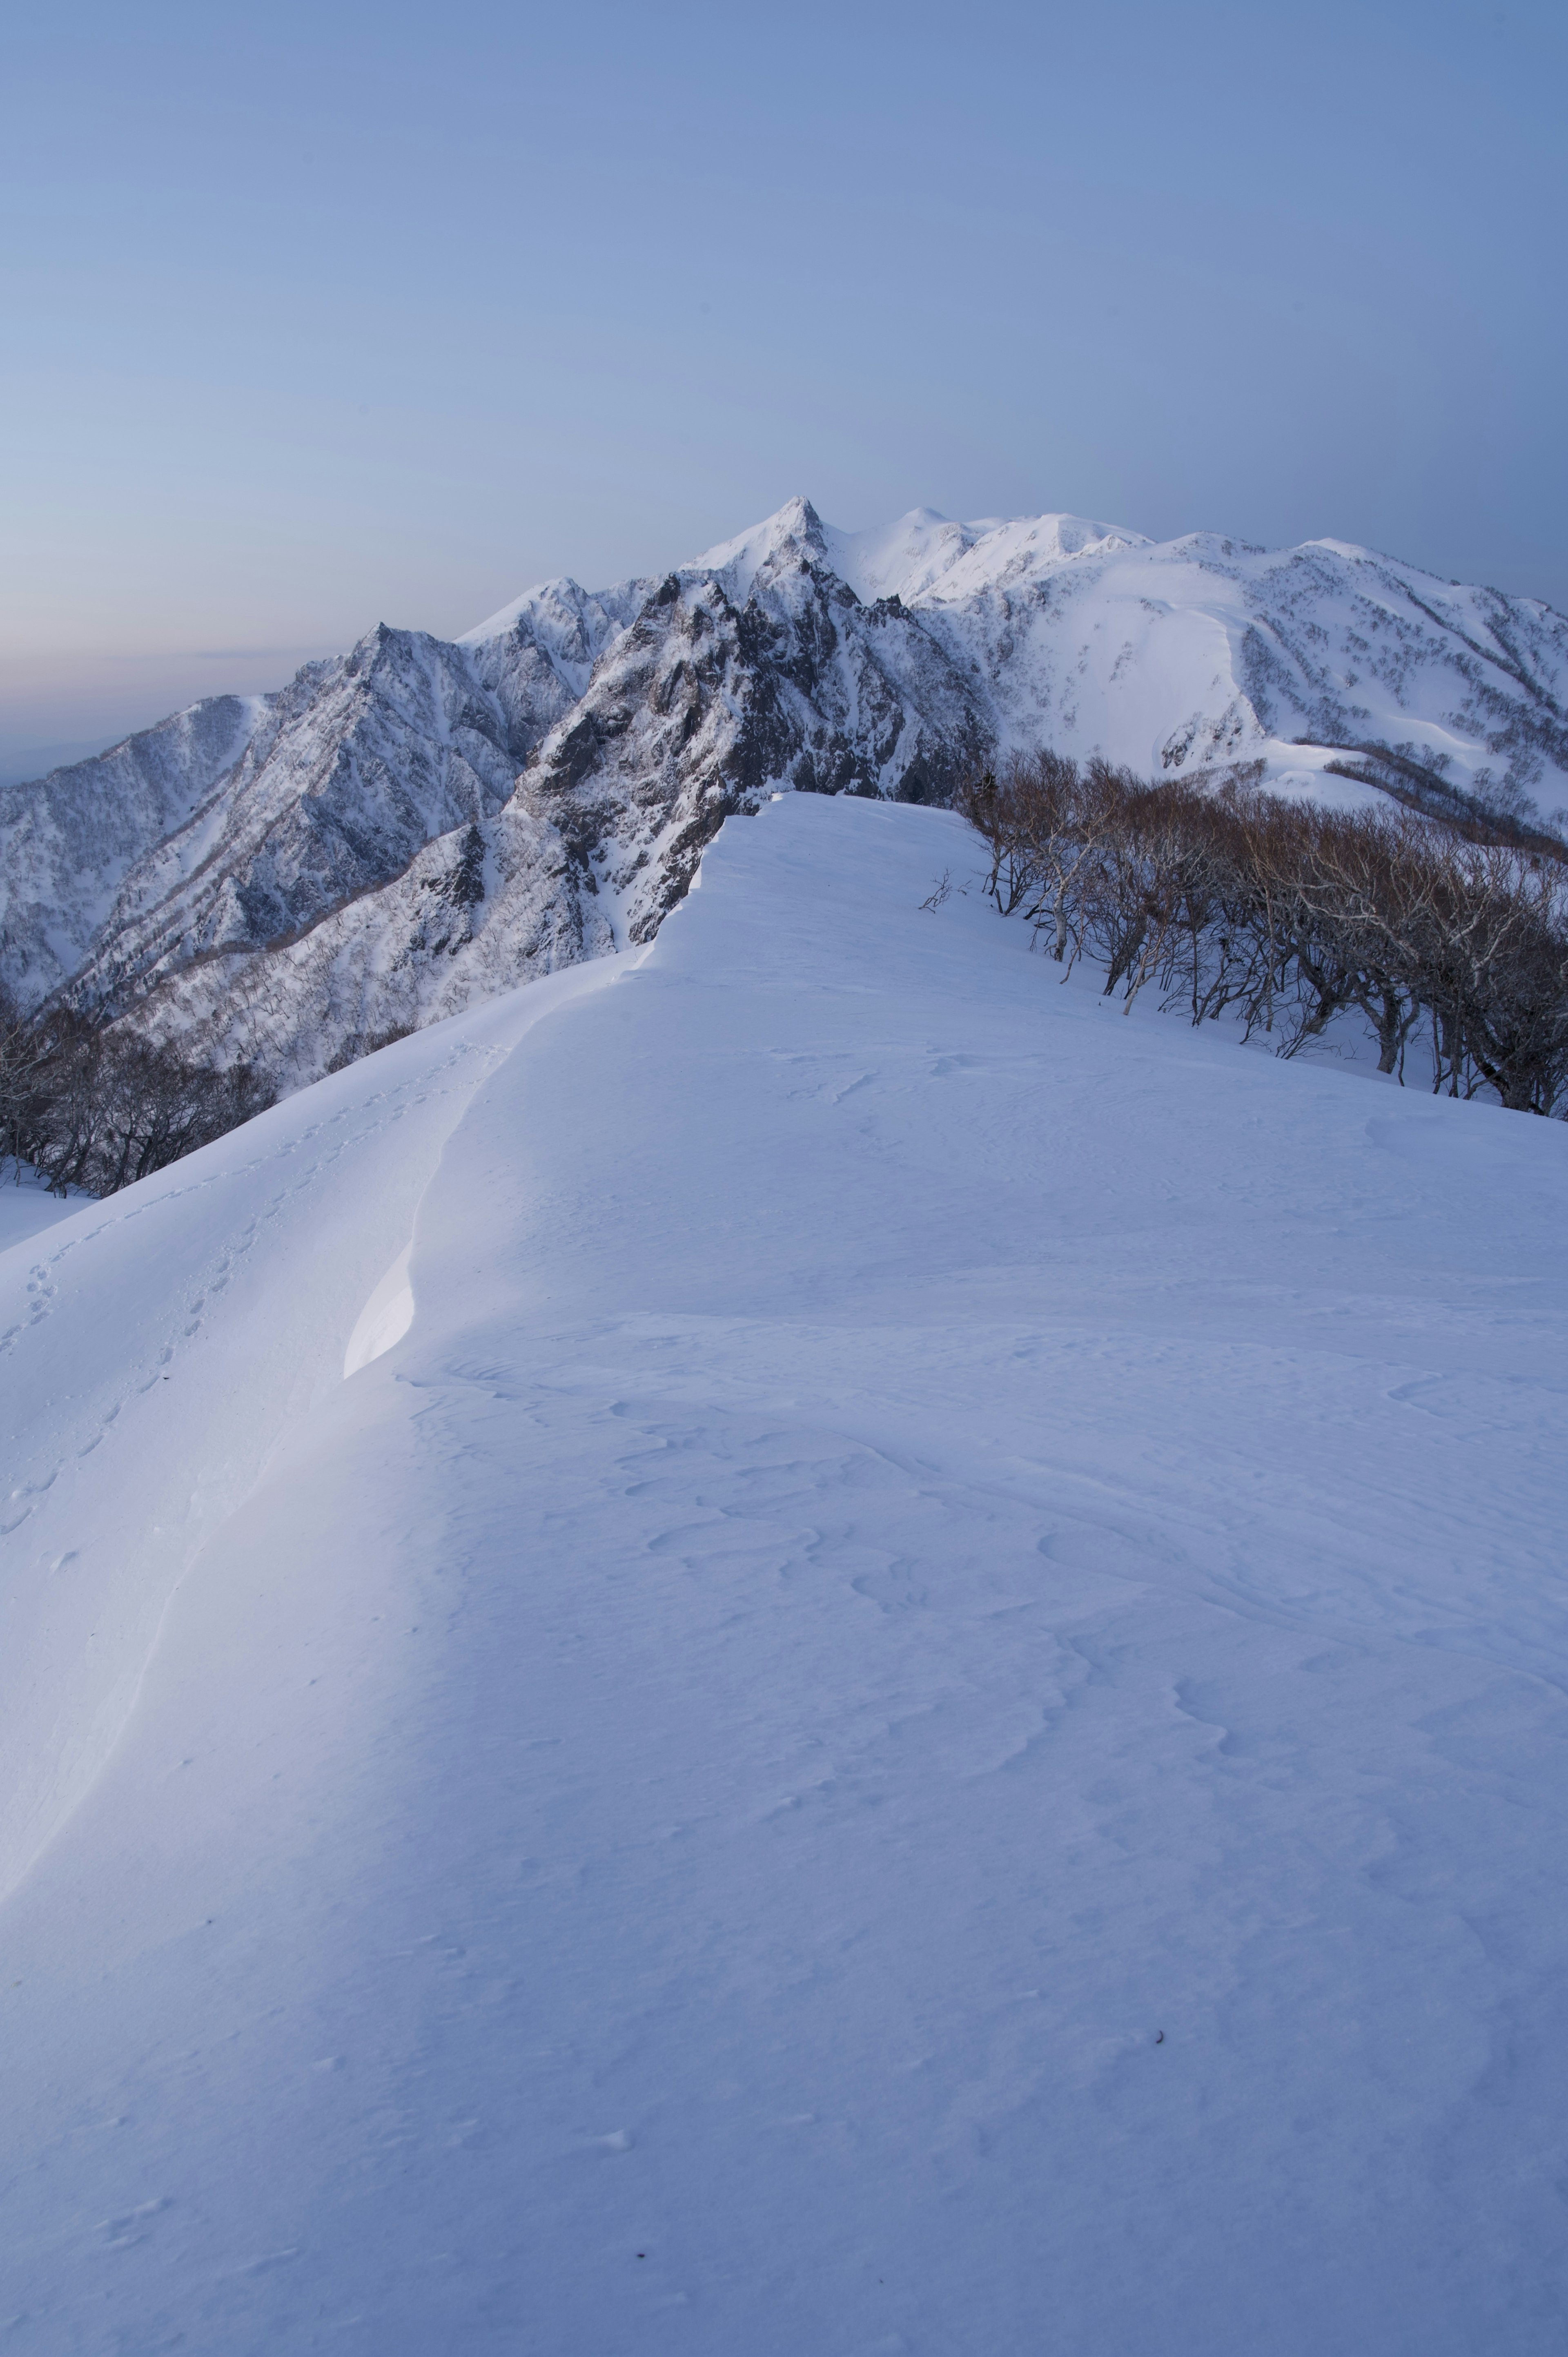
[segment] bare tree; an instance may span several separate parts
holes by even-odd
[[[189,1063],[172,1051],[67,1007],[52,1007],[25,1017],[8,1002],[0,1005],[0,1111],[5,1151],[20,1165],[30,1161],[51,1189],[63,1194],[75,1187],[99,1196],[114,1192],[223,1135],[274,1102],[274,1091],[245,1064],[220,1070]]]
[[[1548,1114],[1568,1102],[1568,868],[1556,852],[1499,826],[1499,840],[1479,841],[1473,813],[1462,830],[1402,809],[1344,813],[1281,801],[1259,790],[1257,766],[1219,778],[1147,783],[1097,759],[1085,766],[1048,752],[973,779],[958,800],[990,852],[989,890],[1002,912],[1021,915],[1068,971],[1085,953],[1128,1008],[1151,983],[1197,1024],[1231,1010],[1248,1035],[1262,1029],[1283,1057],[1297,1054],[1350,1009],[1363,1017],[1377,1044],[1380,1070],[1403,1081],[1408,1043],[1423,1030],[1433,1043],[1434,1087],[1458,1094],[1492,1093],[1506,1106]]]

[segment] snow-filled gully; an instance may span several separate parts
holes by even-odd
[[[1556,2357],[1568,2312],[1564,1665],[1568,1132],[1267,1059],[1066,989],[963,882],[966,837],[943,813],[797,796],[725,829],[650,953],[550,982],[356,1066],[161,1179],[5,1258],[11,1451],[27,1481],[0,1589],[0,1738],[12,1878],[0,1915],[7,2057],[0,2312],[22,2357],[188,2346],[220,2352],[795,2357],[1397,2353]]]

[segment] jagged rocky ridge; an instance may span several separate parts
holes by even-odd
[[[785,789],[940,801],[974,760],[1045,743],[1178,776],[1256,760],[1277,791],[1363,799],[1380,785],[1530,812],[1568,802],[1568,622],[1538,602],[1463,587],[1334,541],[1273,554],[1201,533],[1166,544],[1064,516],[958,524],[920,510],[880,533],[841,533],[796,500],[766,522],[670,575],[590,596],[567,580],[539,587],[456,644],[381,625],[345,657],[309,665],[275,695],[210,698],[102,755],[0,795],[0,973],[25,1004],[59,995],[209,1058],[251,1057],[288,1087],[390,1032],[426,1023],[515,982],[652,935],[723,819]]]

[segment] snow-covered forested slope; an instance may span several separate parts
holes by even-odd
[[[1406,766],[1375,772],[1552,812],[1568,801],[1568,622],[1537,602],[1457,586],[1338,542],[1272,554],[1201,533],[1166,544],[1068,516],[954,524],[921,510],[876,533],[843,533],[797,499],[763,524],[666,576],[590,596],[567,580],[532,592],[456,644],[381,627],[344,659],[308,666],[277,696],[205,703],[104,756],[0,796],[0,977],[30,1000],[59,988],[213,1058],[254,1057],[287,1086],[392,1029],[430,1021],[524,978],[651,937],[720,823],[783,787],[940,802],[975,761],[1044,744],[1177,777],[1256,760],[1277,789],[1365,801],[1377,788],[1324,773],[1335,754],[1381,748]]]
[[[964,882],[970,839],[943,812],[790,796],[725,829],[650,950],[581,966],[387,1049],[1,1262],[10,1501],[0,1636],[5,2050],[0,2309],[18,2357],[185,2346],[217,2352],[822,2352],[1322,2357],[1323,2351],[1556,2357],[1568,2319],[1565,1676],[1564,1129],[1291,1064],[1068,987]]]

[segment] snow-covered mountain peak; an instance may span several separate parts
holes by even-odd
[[[726,589],[737,604],[745,602],[760,570],[779,558],[821,561],[829,552],[830,533],[810,500],[797,494],[772,514],[729,540],[714,545],[681,568],[682,572],[724,576]]]
[[[675,568],[682,580],[717,578],[733,604],[743,607],[762,581],[804,567],[825,565],[867,604],[897,598],[908,606],[929,595],[949,602],[968,597],[997,583],[1078,559],[1153,547],[1145,534],[1059,511],[1033,517],[951,520],[931,507],[918,506],[888,523],[852,532],[826,523],[810,500],[798,494],[768,517]],[[535,586],[457,639],[458,646],[481,648],[520,638],[546,649],[554,662],[594,662],[618,627],[626,625],[657,584],[654,578],[634,579],[592,594],[564,576]]]
[[[978,535],[993,528],[995,519],[981,523],[953,522],[934,509],[921,506],[914,509],[890,523],[851,533],[830,526],[825,533],[827,553],[835,571],[868,603],[897,596],[908,602],[966,553]]]
[[[1036,517],[951,520],[931,507],[917,507],[889,523],[851,533],[824,522],[810,501],[797,497],[764,522],[707,552],[684,571],[722,574],[731,596],[743,602],[765,567],[795,559],[826,563],[866,604],[895,597],[908,605],[929,594],[964,597],[1001,578],[1076,558],[1152,546],[1145,535],[1058,511]]]
[[[1110,524],[1058,512],[1014,519],[984,519],[965,523],[948,523],[929,511],[917,511],[886,533],[854,535],[855,542],[875,544],[911,526],[903,542],[909,561],[901,579],[892,577],[892,564],[879,569],[888,584],[875,594],[900,596],[907,603],[929,596],[950,602],[970,598],[994,586],[1028,577],[1073,561],[1154,547],[1147,536]],[[886,554],[893,560],[898,544],[893,543]]]
[[[1321,550],[1346,562],[1376,562],[1375,553],[1363,545],[1331,537],[1325,536],[1308,540],[1301,544],[1306,550]],[[1412,566],[1405,570],[1416,570]]]
[[[974,764],[1047,747],[1159,777],[1199,778],[1244,761],[1274,791],[1346,802],[1378,798],[1367,759],[1392,759],[1399,780],[1550,814],[1568,802],[1568,622],[1535,602],[1444,580],[1332,538],[1274,552],[1204,531],[1165,541],[1071,513],[954,521],[926,506],[869,531],[843,532],[800,497],[691,563],[592,593],[566,576],[538,584],[454,642],[380,624],[349,654],[307,665],[274,695],[210,698],[103,755],[0,795],[0,975],[29,1005],[58,990],[217,1057],[254,1056],[281,1078],[306,1079],[360,1043],[609,947],[650,940],[727,812],[755,811],[780,788],[940,803]]]

